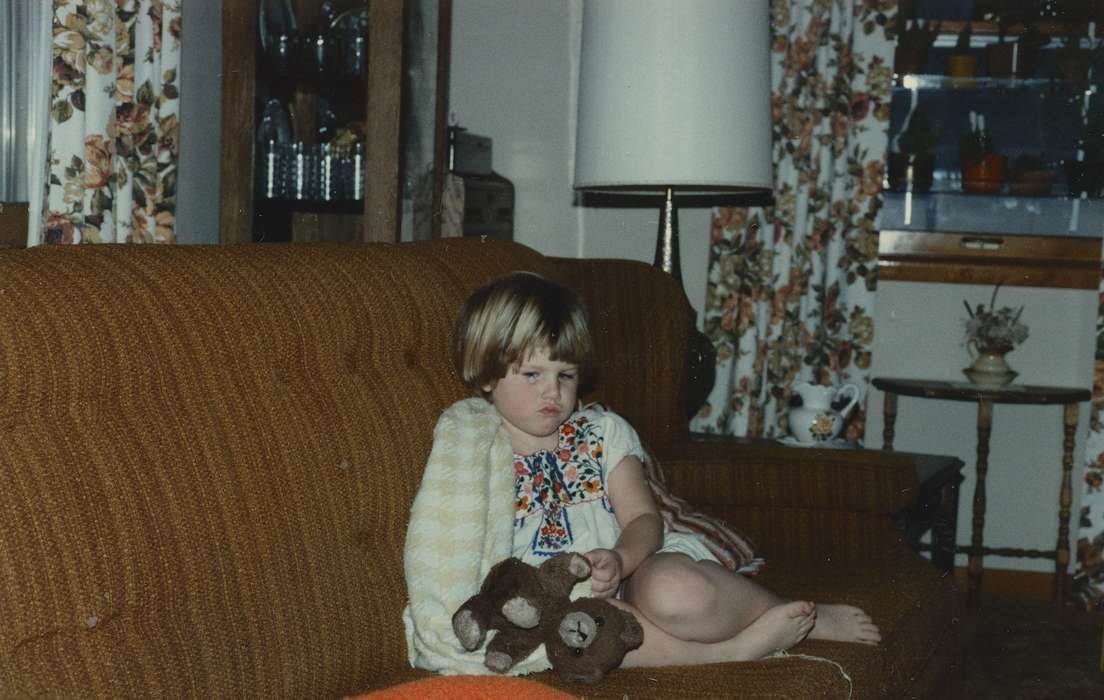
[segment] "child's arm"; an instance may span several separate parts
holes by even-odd
[[[611,473],[607,486],[607,494],[613,507],[615,517],[621,529],[621,533],[613,549],[597,549],[585,554],[592,567],[592,595],[600,598],[614,595],[622,579],[631,575],[642,562],[662,545],[663,537],[662,521],[656,507],[653,494],[645,479],[643,465],[638,457],[630,455],[623,458]]]

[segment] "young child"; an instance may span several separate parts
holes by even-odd
[[[502,464],[500,469],[513,469],[515,498],[512,555],[536,566],[558,551],[581,551],[592,566],[591,593],[632,611],[645,630],[643,646],[625,656],[625,666],[677,665],[757,659],[791,647],[807,637],[871,644],[880,642],[879,630],[867,614],[852,606],[784,600],[756,583],[721,566],[700,541],[677,533],[666,534],[643,468],[644,451],[634,430],[618,414],[595,408],[576,410],[577,394],[594,373],[593,345],[583,305],[572,291],[531,273],[514,273],[476,291],[463,306],[455,328],[455,360],[463,380],[490,403],[508,437],[514,464]]]

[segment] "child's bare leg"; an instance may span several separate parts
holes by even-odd
[[[648,557],[626,582],[625,599],[659,627],[681,639],[709,643],[731,639],[748,627],[769,610],[788,601],[742,575],[734,574],[715,562],[695,561],[682,554],[658,553]]]
[[[735,637],[720,642],[706,643],[681,639],[658,627],[633,606],[612,598],[611,603],[627,609],[634,614],[644,629],[644,642],[641,647],[628,653],[623,662],[624,667],[684,665],[756,660],[793,646],[806,637],[816,622],[815,605],[805,601],[786,603],[771,608]]]
[[[749,627],[768,611],[786,603],[783,599],[751,580],[728,570],[714,562],[693,560],[681,554],[657,553],[646,560],[626,583],[625,598],[658,627],[677,638],[696,642],[715,643],[733,638]],[[809,636],[816,639],[874,644],[881,640],[878,628],[864,611],[850,605],[817,604],[814,615],[816,623]]]

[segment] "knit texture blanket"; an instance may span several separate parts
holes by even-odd
[[[467,653],[453,633],[451,615],[478,590],[491,566],[511,556],[515,508],[511,442],[494,407],[481,397],[461,400],[444,411],[435,428],[433,444],[420,489],[413,503],[403,555],[409,602],[403,613],[410,665],[447,674],[488,674],[482,649]],[[509,671],[511,675],[521,675],[551,668],[543,647]],[[586,588],[582,595],[589,595],[589,581],[583,581],[575,589]]]

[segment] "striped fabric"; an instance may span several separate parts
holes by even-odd
[[[663,471],[657,460],[651,453],[644,462],[645,475],[652,490],[662,518],[668,530],[690,536],[701,542],[726,568],[745,574],[755,574],[765,561],[755,556],[753,542],[733,529],[720,519],[693,510],[688,502],[676,496],[668,489]]]

